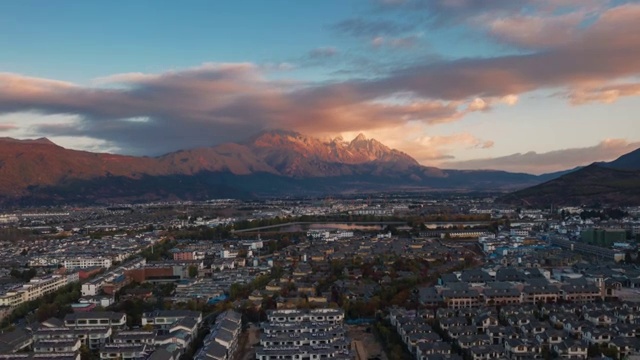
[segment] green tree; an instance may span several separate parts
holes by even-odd
[[[198,268],[199,267],[191,265],[193,266],[189,266],[188,271],[189,276],[190,278],[194,278],[198,276]]]
[[[90,351],[90,350],[86,345],[82,345],[80,348],[79,353],[80,351],[80,356],[81,360],[93,360],[98,358]]]

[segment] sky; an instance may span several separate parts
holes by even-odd
[[[424,165],[463,169],[493,169],[540,174],[613,159],[640,146],[640,1],[616,0],[328,0],[138,1],[118,0],[103,2],[21,0],[0,2],[0,137],[29,138],[46,137],[67,148],[125,154],[154,156],[181,149],[241,141],[263,130],[285,129],[328,139],[340,136],[347,140],[361,133],[407,153]]]

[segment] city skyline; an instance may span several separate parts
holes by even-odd
[[[640,4],[634,1],[476,1],[472,0],[434,1],[407,0],[295,2],[289,1],[246,1],[234,2],[190,2],[186,5],[140,1],[135,3],[11,2],[0,5],[0,46],[5,49],[0,57],[0,136],[23,138],[46,137],[67,148],[138,155],[157,155],[176,150],[242,140],[261,130],[283,128],[322,138],[341,136],[348,140],[361,133],[408,153],[424,165],[463,169],[494,169],[540,173],[567,169],[597,161],[611,160],[640,146],[640,128],[637,123],[640,65],[636,60],[640,55]]]

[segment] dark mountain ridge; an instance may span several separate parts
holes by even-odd
[[[508,190],[534,185],[546,180],[544,176],[488,170],[471,171],[445,170],[420,165],[415,159],[403,152],[389,148],[375,139],[368,139],[361,135],[348,142],[340,138],[323,140],[290,131],[274,130],[260,133],[241,143],[231,143],[179,151],[156,157],[140,157],[89,152],[65,149],[46,139],[28,140],[0,139],[0,202],[13,203],[99,202],[197,199],[290,195],[299,195],[400,190],[463,190]]]
[[[584,205],[588,206],[605,204],[620,206],[631,206],[640,205],[640,148],[609,162],[598,162],[535,186],[514,192],[497,199],[498,202],[518,205],[544,207],[552,205],[557,206],[568,205],[575,206]]]

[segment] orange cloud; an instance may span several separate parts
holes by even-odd
[[[593,87],[577,88],[569,91],[566,95],[574,105],[580,105],[593,102],[608,103],[614,103],[621,97],[632,96],[636,96],[640,95],[640,83],[624,83],[622,84],[614,84],[597,87]]]
[[[187,147],[202,146],[242,139],[265,128],[283,128],[318,134],[385,129],[416,122],[427,125],[456,121],[473,112],[485,112],[500,104],[515,105],[521,94],[537,90],[551,90],[577,104],[594,101],[611,102],[621,96],[638,95],[638,88],[634,83],[618,84],[640,75],[640,4],[625,4],[600,12],[577,32],[563,33],[572,41],[555,41],[536,51],[540,42],[557,28],[568,29],[576,20],[560,18],[550,25],[537,18],[526,18],[523,28],[538,30],[513,35],[512,41],[532,45],[533,51],[512,55],[418,63],[387,71],[379,76],[320,83],[304,83],[287,80],[273,80],[268,75],[272,68],[249,63],[206,64],[193,68],[168,71],[156,74],[131,73],[114,75],[98,79],[95,87],[85,87],[54,80],[33,78],[12,74],[0,74],[0,114],[32,111],[48,114],[78,115],[75,124],[54,127],[42,126],[37,130],[46,135],[98,137],[134,154],[155,154]],[[345,31],[371,38],[371,34],[384,29],[385,38],[403,36],[408,30],[392,23],[355,21],[346,24]],[[458,1],[460,11],[484,9],[476,0]],[[512,6],[501,2],[499,10],[515,17]],[[504,34],[516,24],[505,20],[498,28]],[[451,2],[435,1],[443,12],[450,11]]]

